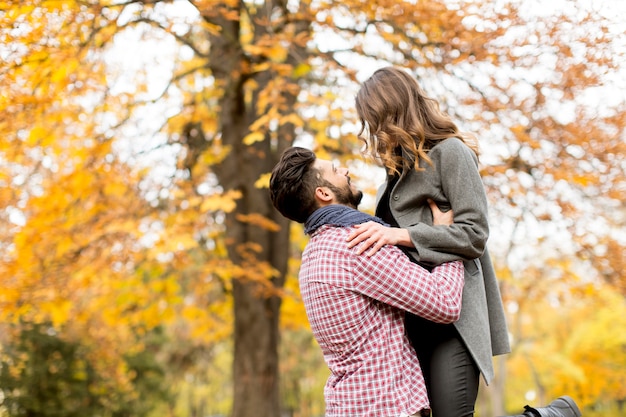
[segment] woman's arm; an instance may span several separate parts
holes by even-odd
[[[435,169],[439,179],[442,194],[454,211],[454,222],[449,228],[443,228],[431,225],[426,218],[407,226],[412,245],[416,249],[418,261],[433,265],[461,258],[466,259],[474,259],[480,257],[484,252],[489,235],[488,214],[488,204],[483,182],[478,169],[478,161],[474,153],[464,144],[460,140],[453,138],[445,141],[433,148],[430,155],[435,164]]]
[[[371,256],[386,244],[398,246],[414,247],[408,229],[390,227],[374,222],[367,222],[354,226],[355,230],[347,238],[349,248],[357,245],[362,242],[366,242],[356,251],[359,255],[363,253],[367,250],[367,256]],[[427,200],[432,212],[434,227],[446,227],[453,224],[454,216],[453,211],[442,212],[432,200]]]
[[[415,248],[418,260],[433,265],[457,259],[475,259],[483,253],[489,233],[487,217],[487,199],[475,156],[469,148],[457,139],[449,139],[434,147],[430,154],[435,166],[426,168],[437,170],[430,175],[438,177],[438,183],[441,189],[432,191],[438,193],[447,200],[439,202],[454,208],[454,223],[449,227],[438,226],[436,222],[430,223],[430,219],[424,214],[404,228],[387,228],[374,224],[363,224],[349,236],[349,245],[353,246],[362,241],[366,241],[360,249],[370,255],[375,252],[385,243]],[[402,191],[406,193],[407,186],[423,189],[428,188],[431,184],[408,183]],[[417,207],[414,213],[418,213]]]

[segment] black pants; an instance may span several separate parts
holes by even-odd
[[[480,372],[454,325],[437,324],[407,313],[406,318],[406,328],[407,334],[415,349],[424,375],[432,412],[432,417],[473,417],[478,392]]]

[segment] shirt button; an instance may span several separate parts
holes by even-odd
[[[394,195],[393,198],[396,202],[399,198],[399,196],[398,195]]]

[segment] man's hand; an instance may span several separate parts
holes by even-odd
[[[428,198],[428,202],[433,215],[433,225],[441,225],[450,226],[454,221],[454,215],[452,209],[446,212],[442,212],[438,207],[434,201]]]

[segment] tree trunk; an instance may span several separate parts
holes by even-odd
[[[268,139],[248,146],[241,141],[248,132],[248,127],[256,118],[254,103],[246,105],[244,101],[243,80],[236,80],[236,69],[228,81],[224,80],[227,86],[221,103],[222,117],[222,141],[231,148],[229,155],[215,170],[224,191],[236,190],[241,193],[236,209],[226,217],[226,235],[229,257],[234,264],[241,267],[244,273],[233,281],[234,317],[234,352],[233,375],[234,380],[233,417],[278,417],[280,413],[278,370],[278,352],[280,299],[276,290],[282,288],[287,267],[289,240],[288,222],[277,213],[271,204],[267,189],[256,189],[255,183],[261,175],[271,171],[280,151],[288,144],[272,150]],[[280,225],[280,231],[273,232],[241,219],[256,212]],[[278,273],[273,276],[268,275],[270,267]]]
[[[225,190],[239,190],[242,196],[237,202],[237,209],[226,217],[226,236],[230,260],[242,268],[243,275],[233,280],[234,319],[234,360],[233,367],[234,389],[233,417],[278,417],[280,412],[278,369],[279,315],[281,301],[277,292],[283,286],[289,254],[289,223],[273,209],[266,189],[258,189],[253,185],[261,175],[271,170],[276,157],[265,149],[266,157],[256,154],[265,143],[261,143],[256,146],[235,146],[218,171],[220,182]],[[280,225],[280,230],[273,232],[240,219],[256,212]],[[236,126],[248,126],[244,123],[236,122]],[[269,271],[277,271],[272,277]],[[237,135],[240,143],[243,136]]]
[[[227,235],[230,261],[243,268],[244,274],[233,281],[234,314],[234,398],[233,417],[276,417],[280,415],[278,368],[279,320],[280,299],[276,290],[282,288],[287,267],[289,240],[288,222],[276,214],[269,200],[266,189],[256,189],[253,184],[259,176],[271,169],[273,158],[246,158],[251,148],[232,154],[226,162],[231,168],[232,175],[245,180],[240,182],[237,188],[244,195],[238,202],[237,209],[227,217]],[[280,231],[273,232],[240,220],[237,216],[258,213],[280,225]],[[279,271],[273,276],[268,275],[271,270]],[[230,182],[224,178],[224,183]]]
[[[243,275],[233,280],[234,317],[234,361],[233,365],[234,391],[233,417],[279,417],[278,351],[280,298],[275,290],[282,288],[287,267],[289,241],[288,223],[276,213],[272,206],[266,189],[258,189],[253,185],[261,175],[270,171],[275,159],[266,150],[260,151],[267,141],[251,146],[242,145],[242,139],[249,123],[240,106],[231,104],[241,102],[244,93],[240,91],[231,98],[234,102],[222,104],[223,118],[232,128],[223,127],[223,139],[233,147],[229,155],[216,171],[221,185],[227,190],[238,190],[242,196],[237,202],[237,208],[226,217],[226,237],[230,261],[242,268]],[[241,220],[244,216],[257,213],[281,225],[280,231],[274,232]],[[270,265],[278,273],[274,277],[268,274]]]
[[[220,100],[220,127],[222,144],[230,148],[229,154],[214,170],[224,191],[236,190],[241,193],[236,209],[226,216],[226,238],[230,261],[242,268],[243,274],[233,281],[234,317],[234,359],[233,368],[234,392],[232,417],[278,417],[280,413],[278,358],[280,297],[278,293],[283,286],[289,257],[289,222],[272,207],[267,188],[257,188],[255,184],[262,175],[270,172],[285,148],[291,146],[295,137],[295,126],[291,123],[280,124],[271,131],[267,127],[265,140],[248,145],[243,143],[243,138],[250,132],[248,127],[258,119],[257,104],[260,93],[271,81],[283,76],[271,71],[250,72],[251,65],[240,44],[240,21],[212,16],[206,19],[222,28],[219,36],[210,36],[211,46],[209,64],[217,86],[223,91]],[[256,40],[268,35],[268,30],[278,30],[265,24],[275,8],[280,7],[283,14],[288,14],[285,3],[267,1],[265,7],[259,7],[257,15],[251,17]],[[299,90],[297,83],[287,80],[283,85],[289,84],[292,88],[281,90],[279,112],[292,113]],[[249,214],[259,214],[277,224],[280,229],[274,232],[246,220]],[[294,52],[285,63],[293,66],[295,57],[301,59],[305,54],[303,42],[301,46],[292,45],[290,50]],[[309,31],[309,22],[301,20],[294,24],[296,33]],[[257,87],[246,96],[246,81],[253,79]],[[268,16],[258,16],[264,12]]]

